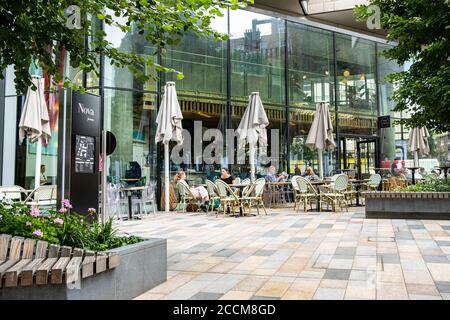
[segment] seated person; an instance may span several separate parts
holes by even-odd
[[[49,185],[51,182],[48,178],[45,173],[46,172],[46,168],[45,164],[42,164],[40,168],[40,185]]]
[[[301,171],[298,165],[299,164],[295,164],[294,169],[294,174],[300,176],[301,176]]]
[[[312,167],[310,166],[306,168],[304,177],[309,180],[318,180],[318,176],[315,173]]]
[[[276,182],[283,181],[284,179],[284,175],[276,175],[276,169],[273,165],[269,167],[268,172],[265,177],[266,181],[271,182]]]
[[[220,179],[226,183],[229,184],[234,184],[235,182],[235,177],[231,175],[231,174],[227,167],[226,169],[225,167],[221,169],[221,174]]]
[[[189,187],[189,188],[192,193],[197,199],[201,201],[200,209],[205,212],[207,212],[207,210],[209,203],[209,196],[208,192],[206,188],[202,186],[197,186],[199,187]],[[188,182],[186,180],[186,174],[184,171],[180,171],[175,175],[174,180],[175,186],[176,186],[178,182],[183,181],[189,186]],[[176,194],[178,199],[180,199],[180,189],[179,191],[177,187],[176,190]]]

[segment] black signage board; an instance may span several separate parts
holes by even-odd
[[[95,208],[98,212],[100,178],[99,167],[101,132],[101,118],[100,97],[92,94],[82,94],[78,92],[73,92],[71,96],[71,142],[70,199],[73,206],[73,210],[81,214],[87,214],[88,208]]]
[[[391,126],[391,121],[390,116],[381,116],[379,117],[378,118],[378,127],[379,129],[384,128],[390,128]]]
[[[95,155],[95,138],[90,136],[76,135],[75,138],[75,151],[74,155],[75,159],[75,173],[87,173],[92,174],[94,173]]]

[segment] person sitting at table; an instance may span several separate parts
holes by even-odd
[[[268,172],[265,177],[265,178],[267,182],[279,182],[284,180],[284,175],[276,175],[276,169],[273,165],[269,167]]]
[[[318,180],[318,176],[315,173],[312,167],[310,166],[306,168],[304,177],[309,180]]]
[[[230,172],[228,169],[228,168],[223,167],[221,170],[221,174],[220,179],[226,183],[229,184],[234,184],[235,182],[235,178]]]
[[[175,175],[174,180],[175,187],[179,181],[184,181],[187,185],[194,196],[201,202],[200,209],[205,212],[207,212],[209,203],[209,196],[208,192],[206,188],[202,186],[194,187],[189,187],[189,185],[186,179],[186,174],[184,171],[180,171]],[[181,192],[176,186],[176,194],[178,199],[180,199]]]
[[[50,180],[47,178],[46,171],[46,166],[45,164],[41,164],[40,171],[40,185],[46,185],[50,184]]]
[[[294,174],[300,176],[301,176],[301,171],[298,165],[299,164],[295,164],[294,169]]]

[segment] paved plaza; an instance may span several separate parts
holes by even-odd
[[[348,212],[296,213],[289,209],[273,209],[268,211],[269,215],[236,218],[192,213],[162,213],[139,220],[121,222],[117,224],[121,231],[145,237],[167,238],[168,243],[168,281],[141,295],[137,299],[338,299],[450,299],[450,221],[369,219],[364,219],[364,208],[350,208]]]

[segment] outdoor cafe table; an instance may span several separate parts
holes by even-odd
[[[362,184],[366,183],[371,180],[367,179],[349,179],[349,183],[354,185],[355,186],[356,194],[356,206],[360,206],[360,192]]]
[[[125,192],[127,193],[128,199],[128,219],[131,220],[133,219],[132,212],[132,193],[135,191],[141,191],[145,190],[146,186],[138,186],[134,187],[129,187],[121,188],[120,191]]]
[[[291,185],[292,186],[290,181],[279,181],[277,182],[266,182],[268,194],[267,192],[266,194],[264,202],[271,208],[278,203],[276,203],[276,195],[282,193],[283,192],[285,204],[286,202],[286,194],[293,191],[291,190],[285,190],[285,188],[287,188],[291,189]],[[280,191],[280,189],[281,188],[284,190]]]
[[[252,185],[252,183],[237,183],[233,184],[229,184],[229,185],[232,189],[234,188],[239,189],[239,196],[243,197],[242,196],[242,192],[244,188],[250,185]],[[240,216],[243,216],[242,208],[240,206],[239,208]]]

